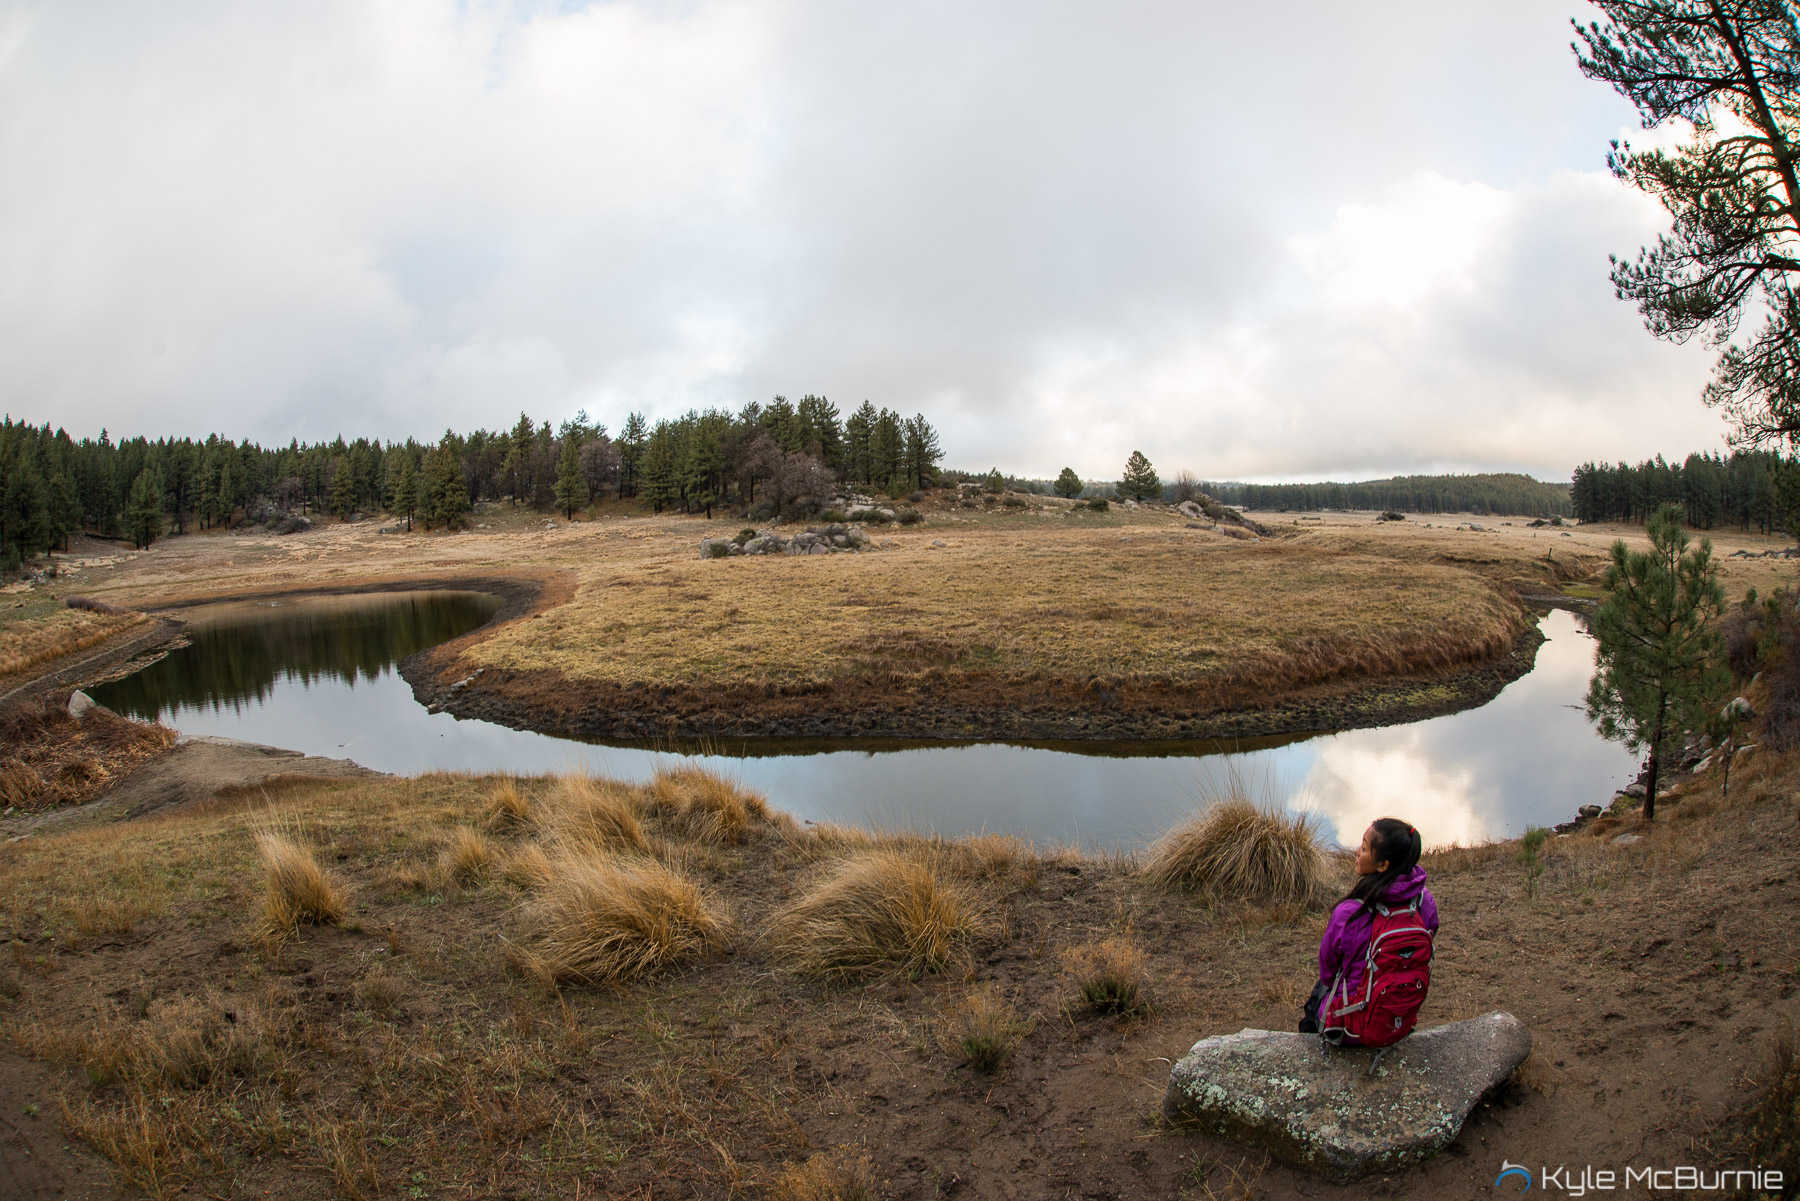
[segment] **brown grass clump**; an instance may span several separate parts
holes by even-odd
[[[599,851],[647,853],[649,848],[638,817],[638,803],[624,785],[583,774],[571,774],[561,778],[550,796],[545,823],[552,838],[558,842]]]
[[[493,846],[484,835],[468,826],[459,826],[453,832],[438,861],[439,872],[445,879],[464,885],[477,882],[490,874],[497,862]]]
[[[550,881],[555,871],[554,861],[541,845],[534,842],[518,846],[507,855],[502,868],[502,875],[509,882],[522,888],[540,888]]]
[[[1031,1031],[1031,1021],[1022,1017],[988,986],[969,993],[952,1013],[949,1025],[950,1038],[971,1067],[988,1074],[995,1072],[1011,1058],[1021,1040]]]
[[[1131,1014],[1148,1007],[1146,956],[1136,944],[1121,936],[1112,936],[1098,943],[1083,944],[1069,949],[1064,956],[1065,968],[1074,981],[1082,1004],[1098,1013]]]
[[[788,1166],[772,1185],[769,1194],[771,1201],[873,1201],[878,1195],[878,1183],[871,1160],[865,1152],[851,1148],[842,1147],[815,1154],[803,1163]]]
[[[939,872],[929,856],[879,849],[844,861],[829,876],[776,916],[773,939],[779,952],[806,974],[835,979],[855,979],[893,968],[915,975],[944,967],[960,942],[984,933],[987,926],[974,898]]]
[[[528,826],[532,818],[532,808],[530,800],[516,779],[506,778],[488,794],[483,813],[483,821],[488,830],[495,833],[509,833]]]
[[[693,837],[716,843],[742,843],[756,824],[769,822],[771,814],[767,801],[761,794],[740,787],[710,769],[689,765],[658,769],[647,789],[652,802],[670,815],[676,825]]]
[[[1167,832],[1150,848],[1144,874],[1155,883],[1198,889],[1212,898],[1266,905],[1292,904],[1306,906],[1323,903],[1328,894],[1329,864],[1320,840],[1318,820],[1309,814],[1291,814],[1250,801],[1235,785],[1200,812]]]
[[[724,913],[712,906],[697,885],[658,862],[597,857],[567,848],[553,856],[549,877],[523,913],[528,942],[520,967],[548,982],[572,981],[592,983],[628,981],[725,946],[729,923]]]
[[[0,808],[43,809],[86,801],[104,790],[114,779],[139,763],[162,754],[174,744],[175,732],[161,725],[131,721],[102,708],[90,709],[80,722],[69,716],[63,700],[47,698],[13,705],[0,714],[0,746],[6,753],[0,759]]]
[[[1016,872],[1029,878],[1035,875],[1037,857],[1030,843],[1015,836],[989,832],[985,832],[960,840],[955,846],[974,874],[986,878],[1004,878]]]
[[[279,936],[292,933],[302,924],[335,924],[342,920],[345,902],[341,892],[309,850],[288,834],[263,829],[255,834],[255,842],[266,868],[264,919],[270,933]]]

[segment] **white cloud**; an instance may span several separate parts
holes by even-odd
[[[783,0],[559,4],[344,0],[290,8],[32,4],[0,12],[0,377],[13,415],[65,423],[74,431],[406,436],[588,410],[606,420],[811,391],[931,414],[957,464],[1109,474],[1132,448],[1217,478],[1517,466],[1562,473],[1578,460],[1711,445],[1718,425],[1697,406],[1705,355],[1653,342],[1609,292],[1603,257],[1654,236],[1658,214],[1594,167],[1629,110],[1573,68],[1561,1],[1449,10],[1427,23],[1404,4],[1222,12],[1159,1],[879,9]]]

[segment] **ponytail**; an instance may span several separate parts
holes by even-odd
[[[1373,822],[1372,852],[1376,863],[1387,862],[1386,870],[1358,877],[1351,889],[1340,901],[1351,900],[1360,902],[1360,907],[1350,920],[1356,920],[1373,911],[1394,883],[1417,865],[1422,851],[1422,839],[1415,827],[1399,819],[1381,818]]]

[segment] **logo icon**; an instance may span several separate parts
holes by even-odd
[[[1516,1177],[1524,1182],[1520,1193],[1528,1192],[1532,1185],[1531,1175],[1524,1165],[1516,1164],[1503,1160],[1501,1171],[1494,1181],[1494,1187],[1500,1187],[1501,1183],[1509,1177]]]

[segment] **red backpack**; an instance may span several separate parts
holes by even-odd
[[[1321,1037],[1333,1043],[1352,1041],[1359,1046],[1381,1048],[1398,1042],[1412,1032],[1429,989],[1434,936],[1421,919],[1417,897],[1408,906],[1393,909],[1379,903],[1374,907],[1360,995],[1351,997],[1342,971],[1333,983],[1332,992],[1321,1006]]]

